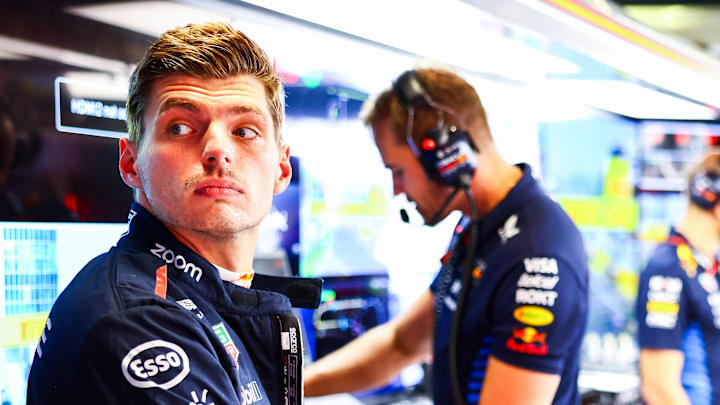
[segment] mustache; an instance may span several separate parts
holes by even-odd
[[[184,184],[184,189],[185,191],[191,188],[196,184],[200,182],[209,178],[208,174],[198,174],[185,179]],[[220,179],[230,179],[242,186],[244,183],[231,169],[225,169],[220,171],[218,177]]]

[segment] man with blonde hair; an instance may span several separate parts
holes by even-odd
[[[484,109],[475,90],[457,74],[445,70],[421,69],[403,73],[392,87],[367,104],[366,124],[372,128],[376,145],[386,166],[391,170],[395,194],[404,193],[431,227],[457,209],[465,215],[457,225],[448,253],[441,259],[442,267],[435,280],[409,310],[392,321],[371,330],[343,348],[317,361],[306,370],[306,394],[317,395],[379,387],[409,365],[433,355],[432,378],[434,404],[558,405],[579,403],[577,384],[579,352],[587,318],[588,269],[581,235],[564,211],[546,195],[525,164],[513,165],[503,160],[493,142]]]
[[[643,398],[650,405],[711,405],[720,403],[720,303],[720,292],[718,288],[718,251],[720,241],[720,151],[714,150],[704,156],[703,160],[691,170],[688,180],[688,207],[682,220],[671,229],[667,240],[654,252],[640,278],[636,311],[639,325],[640,365]]]
[[[302,351],[298,321],[291,314],[291,304],[315,308],[319,300],[320,280],[288,279],[254,274],[252,265],[259,224],[271,208],[272,197],[286,189],[291,177],[288,146],[282,143],[281,130],[284,117],[284,95],[281,79],[263,51],[244,34],[222,23],[208,23],[172,29],[161,36],[144,55],[131,77],[127,105],[129,138],[120,140],[119,172],[125,183],[136,191],[128,231],[110,251],[92,260],[78,274],[55,302],[35,354],[28,385],[28,404],[134,404],[145,403],[206,404],[300,404],[302,397]]]

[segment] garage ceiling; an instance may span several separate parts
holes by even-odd
[[[652,28],[672,36],[681,38],[720,60],[720,1],[678,1],[640,0],[615,0],[614,2],[630,17]]]

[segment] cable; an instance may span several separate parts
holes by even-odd
[[[450,378],[455,402],[459,405],[465,404],[462,395],[462,390],[460,386],[457,365],[457,340],[467,295],[471,287],[470,285],[478,236],[478,210],[469,186],[469,181],[466,179],[462,181],[467,184],[462,187],[471,209],[470,239],[463,274],[461,289],[457,301],[456,310],[453,319],[450,337],[449,348]]]
[[[456,187],[454,191],[447,197],[443,204],[437,211],[433,216],[433,217],[425,223],[428,225],[434,225],[440,218],[444,210],[445,210],[452,200],[457,194],[460,189],[460,187]]]

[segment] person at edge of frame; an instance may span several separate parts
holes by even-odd
[[[164,33],[148,50],[131,75],[127,105],[129,138],[119,140],[119,172],[125,183],[136,191],[129,215],[129,229],[112,249],[89,262],[73,279],[54,304],[36,350],[29,377],[27,404],[99,404],[167,403],[182,404],[300,404],[302,400],[302,350],[298,320],[292,314],[291,306],[318,307],[321,280],[255,275],[252,266],[259,225],[270,209],[273,195],[284,191],[292,177],[288,146],[283,144],[281,133],[284,117],[284,93],[282,81],[265,52],[244,34],[223,23],[203,23],[172,29]]]
[[[691,170],[688,179],[688,205],[682,220],[672,227],[666,240],[654,251],[640,277],[636,311],[639,327],[641,390],[643,398],[649,405],[682,404],[703,405],[720,404],[720,303],[720,293],[718,289],[718,250],[720,243],[720,150],[715,149],[706,154]]]
[[[528,164],[511,165],[505,162],[496,149],[481,102],[473,87],[458,75],[445,69],[420,69],[405,73],[388,89],[369,102],[363,109],[365,122],[373,131],[375,142],[385,166],[391,170],[395,195],[405,193],[430,227],[457,209],[465,214],[456,227],[450,249],[441,262],[443,266],[433,283],[406,312],[387,323],[374,328],[342,348],[310,365],[305,372],[306,396],[316,396],[366,389],[383,385],[407,366],[433,355],[432,374],[434,404],[578,404],[580,400],[577,385],[580,346],[586,326],[588,306],[588,274],[586,254],[580,232],[559,205],[549,198],[532,175]],[[431,150],[444,135],[457,136],[465,130],[474,151],[449,163],[440,161],[434,168],[422,163],[419,150]],[[454,187],[437,180],[450,166],[473,160],[477,163],[465,185],[472,196],[478,219],[471,224],[473,204]],[[464,287],[469,289],[457,336],[456,357],[450,358],[452,324],[459,296]],[[470,248],[468,230],[477,225],[475,254],[468,259]],[[467,261],[472,259],[470,285],[461,285]],[[453,361],[457,364],[457,390],[452,390]],[[398,88],[425,88],[410,95],[401,94]],[[404,85],[407,75],[414,75],[419,82]],[[443,280],[446,267],[451,266],[449,282]],[[437,137],[430,135],[433,131],[442,133]]]

